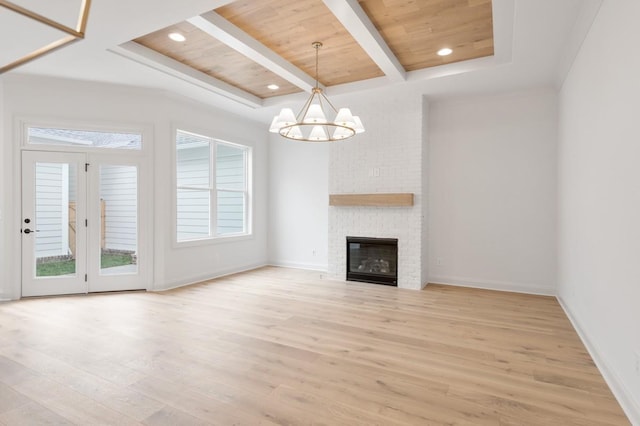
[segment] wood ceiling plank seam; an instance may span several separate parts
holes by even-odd
[[[306,92],[310,92],[315,85],[315,80],[303,71],[281,57],[254,38],[213,11],[200,16],[195,17],[188,19],[188,22],[250,59],[278,75]]]
[[[360,6],[357,0],[323,0],[323,2],[353,37],[356,41],[376,64],[392,82],[400,82],[406,80],[406,71],[362,8]]]
[[[132,60],[156,70],[167,74],[235,101],[252,108],[258,108],[263,105],[262,99],[243,90],[222,81],[171,58],[133,41],[129,41],[109,50],[111,52]]]

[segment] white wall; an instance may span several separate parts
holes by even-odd
[[[5,146],[7,143],[2,136],[6,134],[6,129],[4,117],[4,77],[0,75],[0,164],[2,167],[0,171],[0,263],[0,300],[10,299],[12,295],[8,285],[2,283],[8,283],[10,278],[9,270],[5,263],[6,253],[8,249],[7,245],[8,239],[5,217],[7,213],[8,199],[10,192],[6,190],[5,182],[6,182],[5,176],[10,173],[4,166],[4,159],[6,155],[6,150]]]
[[[557,100],[553,91],[536,91],[431,102],[429,124],[430,137],[429,170],[429,265],[431,282],[546,294],[556,294],[556,186]]]
[[[640,361],[640,54],[637,44],[640,39],[640,3],[636,0],[618,0],[604,2],[561,91],[560,101],[559,188],[559,296],[608,382],[634,424],[640,425],[640,372],[636,366]]]
[[[263,126],[219,110],[156,91],[88,82],[26,76],[16,74],[4,76],[4,112],[0,119],[5,129],[0,136],[3,149],[1,161],[4,180],[1,187],[6,203],[12,203],[11,210],[3,209],[5,229],[0,245],[4,254],[4,278],[0,284],[0,293],[14,299],[20,295],[19,246],[20,207],[14,205],[14,192],[19,191],[19,139],[14,120],[21,117],[71,121],[86,123],[130,125],[153,128],[151,138],[144,141],[151,170],[147,169],[153,180],[153,204],[140,207],[152,212],[153,229],[154,267],[153,282],[148,284],[150,288],[161,289],[265,264],[267,260],[267,138]],[[191,130],[253,147],[254,213],[252,237],[228,242],[177,248],[174,243],[172,216],[172,164],[174,160],[172,130],[177,122]]]
[[[429,127],[430,105],[426,97],[422,98],[422,141],[423,145],[422,150],[421,173],[422,202],[421,228],[421,252],[420,256],[421,262],[421,275],[420,282],[424,284],[429,282],[430,266],[428,261],[429,257],[429,240],[430,236],[429,229],[430,204],[429,193],[429,175],[430,140]]]
[[[327,270],[328,254],[328,184],[329,144],[320,143],[316,144],[291,141],[272,134],[269,144],[269,264],[319,270]]]

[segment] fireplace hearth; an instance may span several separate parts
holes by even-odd
[[[397,266],[398,262],[397,258],[398,240],[390,238],[347,237],[347,264],[346,279],[349,281],[354,281],[397,286]]]

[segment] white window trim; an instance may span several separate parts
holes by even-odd
[[[140,156],[145,156],[152,148],[151,140],[153,136],[153,131],[151,126],[144,124],[122,124],[122,122],[109,122],[74,120],[50,118],[42,118],[29,116],[15,118],[16,128],[19,133],[17,136],[21,142],[20,150],[25,150],[59,152],[71,152],[102,153],[113,154],[119,152],[125,152],[129,155]],[[35,128],[42,128],[65,129],[82,131],[122,133],[141,134],[141,149],[127,149],[111,148],[77,145],[58,145],[38,144],[30,143],[28,136],[28,129],[32,127]]]
[[[252,200],[253,182],[252,166],[253,156],[253,146],[232,142],[216,137],[210,136],[210,132],[186,130],[191,126],[172,125],[172,188],[172,248],[193,247],[249,240],[253,239],[253,204]],[[244,225],[246,230],[242,233],[227,234],[221,235],[217,234],[217,195],[218,189],[215,185],[216,144],[224,144],[245,150],[244,160],[245,174],[245,190],[221,190],[231,192],[239,192],[245,194]],[[184,186],[177,186],[177,140],[178,132],[190,134],[209,140],[210,158],[209,188]],[[210,227],[212,235],[205,237],[181,241],[177,239],[177,189],[183,189],[210,190]]]

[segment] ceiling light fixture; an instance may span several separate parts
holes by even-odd
[[[182,42],[186,41],[186,37],[180,33],[176,32],[173,32],[168,35],[168,37],[172,40],[178,42]]]
[[[451,54],[453,52],[452,49],[448,48],[442,48],[436,53],[440,56],[447,56]]]
[[[279,88],[279,86],[275,84],[269,84],[267,87],[268,89],[273,90],[278,90]]]
[[[273,120],[269,132],[277,133],[286,138],[298,141],[319,142],[328,142],[347,139],[365,131],[361,121],[358,116],[353,116],[348,108],[342,108],[338,111],[328,99],[319,86],[318,77],[318,52],[322,42],[315,42],[311,44],[316,50],[316,66],[315,86],[311,91],[311,95],[296,117],[291,108],[284,108]],[[336,117],[332,121],[327,120],[325,113],[326,106],[330,107],[329,112]]]

